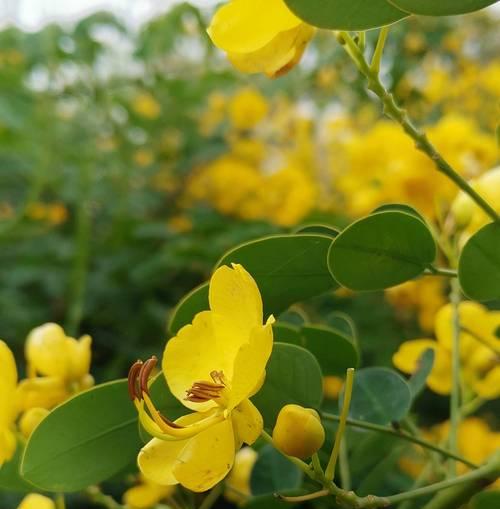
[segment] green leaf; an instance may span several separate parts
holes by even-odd
[[[467,296],[472,299],[481,301],[492,300],[500,298],[500,223],[490,223],[483,227],[471,237],[465,245],[461,253],[459,261],[458,274],[459,279],[462,289]]]
[[[120,471],[135,459],[141,445],[138,433],[136,409],[128,397],[127,381],[122,380],[101,385],[77,395],[53,410],[37,427],[27,443],[21,466],[21,475],[29,482],[42,489],[55,492],[73,492],[104,481]]]
[[[402,283],[419,275],[433,262],[436,254],[436,246],[430,231],[423,221],[408,213],[396,211],[386,211],[372,214],[353,223],[342,232],[332,243],[328,256],[328,261],[331,273],[339,284],[353,290],[375,290],[387,288]]]
[[[324,235],[300,234],[295,235],[282,235],[270,236],[243,244],[225,254],[216,266],[239,263],[254,277],[261,292],[265,311],[265,315],[272,314],[278,315],[292,304],[321,294],[337,287],[328,270],[326,257],[332,239]]]
[[[471,502],[471,509],[498,509],[500,506],[500,491],[488,491],[482,492],[474,496]]]
[[[395,7],[385,0],[284,0],[289,8],[300,18],[310,24],[320,28],[338,30],[365,30],[390,24],[402,19],[409,14]]]
[[[263,415],[265,426],[269,428],[273,427],[279,412],[284,405],[292,403],[311,408],[319,408],[322,400],[322,376],[321,369],[315,357],[308,351],[298,346],[284,343],[275,343],[271,357],[266,369],[266,378],[262,389],[252,398],[254,403]]]
[[[357,348],[347,336],[340,332],[325,326],[307,325],[302,328],[301,333],[306,339],[305,347],[317,358],[324,376],[329,375],[344,376],[347,369],[352,367],[356,368],[359,363],[359,354]]]
[[[387,368],[371,367],[373,368],[363,368],[355,373],[352,397],[349,414],[351,418],[383,425],[399,421],[406,416],[410,408],[412,396],[409,386],[401,376],[392,370]],[[339,401],[339,407],[343,406],[343,393]]]
[[[329,272],[326,260],[331,238],[323,235],[301,234],[297,235],[281,235],[266,237],[243,244],[226,253],[216,266],[240,263],[254,277],[262,295],[265,315],[273,314],[278,315],[292,304],[321,294],[338,287]],[[173,335],[184,325],[190,323],[196,313],[208,309],[208,283],[199,287],[184,298],[174,311],[168,328]]]
[[[417,397],[422,391],[426,385],[426,381],[433,367],[435,358],[435,353],[433,349],[426,349],[418,360],[418,368],[416,372],[409,378],[408,383],[413,398]]]
[[[308,225],[304,225],[298,228],[293,232],[296,234],[302,234],[306,233],[317,234],[328,236],[335,238],[340,232],[340,230],[325,224],[310,224]]]
[[[378,207],[370,213],[373,214],[378,212],[393,211],[405,212],[416,217],[425,223],[425,219],[417,210],[410,206],[406,204],[391,203],[389,204],[385,204]]]
[[[391,4],[400,9],[409,13],[422,15],[435,16],[442,16],[463,14],[476,11],[493,4],[499,0],[411,0],[388,0]]]
[[[259,455],[251,473],[250,483],[252,495],[258,496],[271,494],[299,488],[302,480],[302,473],[298,467],[292,463],[272,446],[269,444],[259,450]]]
[[[34,490],[33,486],[23,479],[20,474],[20,466],[24,447],[19,441],[14,455],[11,460],[3,464],[0,468],[0,490],[12,492],[27,493]]]
[[[193,318],[198,312],[209,309],[208,295],[209,291],[209,284],[207,281],[190,292],[181,300],[173,311],[169,322],[168,329],[171,334],[175,334],[184,326],[192,322]]]
[[[272,327],[273,327],[273,336],[275,342],[280,342],[293,344],[303,346],[303,340],[301,336],[299,328],[285,322],[275,322]]]

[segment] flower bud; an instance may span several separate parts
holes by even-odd
[[[251,495],[250,482],[251,473],[256,461],[257,461],[258,453],[250,447],[244,447],[236,453],[233,467],[226,479],[225,484],[226,488],[223,496],[228,500],[236,504],[240,505],[245,503]]]
[[[36,407],[37,408],[32,408],[26,411],[21,418],[19,424],[19,428],[23,436],[27,439],[42,420],[49,414],[48,410],[44,408]]]
[[[33,493],[27,495],[22,501],[18,508],[19,509],[55,509],[55,502],[49,498],[38,494]]]
[[[287,455],[303,459],[309,458],[321,448],[325,439],[325,433],[318,414],[314,409],[307,409],[295,404],[290,404],[283,407],[278,416],[276,424],[273,431],[273,441],[276,447],[282,452]]]

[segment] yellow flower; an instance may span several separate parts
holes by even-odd
[[[0,443],[0,468],[4,462],[11,460],[16,448],[16,438],[14,430],[14,426],[18,411],[16,404],[16,399],[15,395],[17,382],[17,370],[15,360],[13,355],[6,343],[0,340]]]
[[[242,71],[251,73],[262,72],[271,77],[276,77],[287,72],[299,62],[307,44],[314,35],[314,28],[304,23],[289,10],[283,0],[232,0],[217,10],[208,29],[208,33],[216,46],[227,52],[229,59],[235,67]]]
[[[147,149],[142,148],[136,150],[133,155],[133,159],[136,164],[141,167],[146,167],[150,165],[154,162],[154,156],[153,152]]]
[[[53,500],[47,497],[37,494],[29,494],[23,499],[21,503],[18,507],[18,509],[57,509]]]
[[[228,107],[228,114],[232,124],[237,129],[245,130],[253,128],[264,119],[268,112],[268,105],[266,99],[257,91],[251,88],[245,88],[237,93],[230,101]]]
[[[225,477],[233,465],[235,454],[243,443],[252,444],[260,435],[263,425],[262,416],[249,399],[262,385],[265,375],[265,368],[271,353],[273,341],[272,324],[275,319],[271,316],[263,326],[263,308],[258,286],[241,265],[221,266],[212,276],[209,289],[210,310],[198,313],[192,323],[182,328],[175,337],[168,341],[163,357],[162,368],[171,392],[183,405],[194,411],[172,422],[158,412],[148,394],[147,379],[156,362],[156,358],[134,364],[129,373],[130,394],[138,410],[141,423],[154,438],[140,451],[138,458],[139,468],[146,478],[160,485],[181,484],[192,491],[199,492],[208,490]]]
[[[158,118],[161,112],[161,106],[151,94],[147,93],[141,93],[135,97],[132,103],[132,108],[138,115],[151,120]]]
[[[478,303],[467,301],[459,304],[459,318],[461,330],[459,341],[462,376],[467,385],[478,395],[486,399],[494,399],[500,395],[500,368],[498,364],[498,357],[500,353],[500,339],[496,337],[495,332],[500,324],[500,317],[498,313],[492,312]],[[430,348],[435,352],[434,366],[427,380],[427,384],[431,390],[439,394],[446,395],[450,393],[452,384],[451,375],[453,332],[453,309],[451,304],[447,304],[440,309],[436,315],[434,328],[437,341],[430,339],[418,339],[404,342],[393,356],[393,362],[397,368],[406,373],[414,373],[418,367],[418,361],[424,351]]]
[[[344,384],[344,380],[342,378],[335,376],[323,376],[323,393],[325,398],[334,400],[338,399],[339,395]]]
[[[250,480],[252,470],[258,457],[258,453],[250,447],[244,447],[236,453],[233,467],[225,481],[225,486],[224,497],[231,502],[239,505],[245,503],[251,495]]]
[[[24,410],[34,407],[51,408],[66,399],[73,393],[93,386],[93,377],[89,374],[91,358],[91,338],[87,335],[83,336],[78,340],[67,336],[59,325],[52,323],[47,323],[32,330],[26,339],[25,350],[29,378],[20,383],[18,389],[18,397],[20,406]]]
[[[128,489],[123,496],[123,501],[126,506],[131,509],[148,509],[154,507],[162,501],[169,498],[175,490],[175,486],[161,486],[141,476],[140,477],[140,483]]]
[[[30,408],[24,413],[19,421],[19,429],[22,434],[27,440],[38,425],[49,413],[49,412],[46,408],[34,407]]]

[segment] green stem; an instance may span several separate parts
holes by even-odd
[[[378,75],[380,71],[380,68],[383,52],[389,31],[389,26],[385,26],[381,28],[379,35],[374,53],[370,67],[371,72]]]
[[[276,448],[276,450],[293,463],[309,477],[314,480],[316,480],[315,472],[313,468],[301,460],[297,458],[283,454],[280,450]],[[263,429],[260,436],[267,442],[274,446],[274,443],[271,435],[270,435]]]
[[[476,412],[476,411],[487,401],[482,398],[478,396],[467,403],[461,406],[460,411],[461,418],[464,418]]]
[[[389,117],[399,123],[403,129],[414,141],[417,149],[421,151],[434,162],[438,170],[450,179],[461,189],[482,209],[495,221],[500,221],[500,217],[492,206],[473,189],[462,176],[457,173],[438,151],[434,145],[429,141],[425,133],[421,131],[415,126],[405,110],[398,105],[394,97],[384,86],[381,81],[378,73],[373,70],[367,62],[363,54],[350,35],[346,31],[339,32],[338,38],[349,55],[360,71],[366,78],[368,82],[368,88],[376,94],[382,102],[384,109],[384,113]]]
[[[434,444],[404,432],[396,430],[392,428],[353,419],[347,419],[346,423],[350,426],[379,432],[397,437],[438,453],[447,458],[454,459],[464,464],[470,468],[477,468],[477,465],[462,457],[450,451],[448,451]],[[338,422],[341,418],[337,415],[323,412],[321,415],[324,419]]]
[[[339,461],[340,481],[341,487],[345,490],[349,491],[351,488],[351,477],[349,465],[348,450],[346,436],[344,436],[341,443]]]
[[[219,483],[219,484],[215,486],[205,498],[201,504],[199,508],[200,509],[211,509],[221,495],[223,491],[223,487],[222,483]]]
[[[438,267],[430,266],[424,273],[425,275],[442,276],[453,278],[459,277],[458,276],[458,274],[456,270],[447,268]]]
[[[66,507],[64,494],[57,494],[55,497],[55,505],[56,509],[65,509]]]
[[[317,453],[314,453],[312,457],[312,466],[316,474],[320,475],[324,475],[323,469],[321,465],[319,457]]]
[[[451,302],[453,307],[452,320],[452,388],[450,400],[450,420],[449,447],[451,452],[458,454],[458,431],[461,417],[460,406],[461,394],[460,385],[460,318],[459,314],[460,292],[458,281],[454,280],[452,283],[451,298]],[[450,464],[450,475],[454,477],[457,473],[457,464],[453,460]]]
[[[333,480],[335,473],[336,464],[338,459],[342,439],[345,431],[347,418],[349,411],[354,379],[354,368],[349,368],[346,373],[346,377],[343,404],[334,445],[332,450],[330,458],[325,471],[325,477],[329,480]]]
[[[412,491],[423,486],[424,485],[432,470],[432,465],[429,461],[423,469],[417,478],[416,478],[412,487]],[[413,500],[404,501],[398,505],[397,509],[410,509],[413,505]]]
[[[118,503],[111,497],[103,493],[98,486],[92,486],[85,490],[87,497],[91,502],[102,506],[107,509],[127,509],[127,506]]]

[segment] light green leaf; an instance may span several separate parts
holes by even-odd
[[[430,16],[442,16],[463,14],[476,11],[493,4],[498,0],[388,0],[391,4],[400,9],[409,13]]]
[[[141,445],[138,433],[136,409],[128,397],[127,381],[121,380],[97,386],[72,398],[53,410],[40,424],[35,430],[27,443],[21,466],[21,474],[28,481],[41,489],[56,492],[73,492],[101,482],[116,474],[134,460]]]
[[[258,457],[256,462],[252,470],[250,480],[251,492],[253,496],[266,495],[296,489],[300,487],[302,479],[302,473],[298,467],[292,463],[273,447],[269,444],[259,450]]]
[[[460,255],[458,271],[458,275],[461,287],[465,294],[472,299],[482,301],[492,300],[500,298],[500,223],[490,223],[483,227],[471,237],[465,245]]]
[[[268,429],[273,427],[279,412],[284,405],[292,403],[311,408],[319,408],[322,400],[322,372],[317,360],[310,352],[298,346],[284,343],[275,343],[271,357],[266,369],[266,378],[263,386],[259,392],[252,398],[254,403],[263,415],[265,425]]]
[[[300,18],[312,25],[320,28],[338,30],[365,30],[390,24],[402,19],[409,14],[395,7],[385,0],[285,0],[289,8]]]
[[[436,246],[430,231],[423,221],[411,214],[398,211],[386,211],[372,214],[353,223],[333,240],[328,257],[330,271],[338,283],[353,290],[375,290],[387,288],[402,283],[419,275],[433,262],[436,254]]]
[[[399,421],[406,416],[410,408],[412,396],[409,386],[401,376],[392,370],[387,368],[372,367],[358,370],[355,375],[349,415],[351,418],[383,425]],[[339,401],[339,407],[343,406],[343,393]]]

